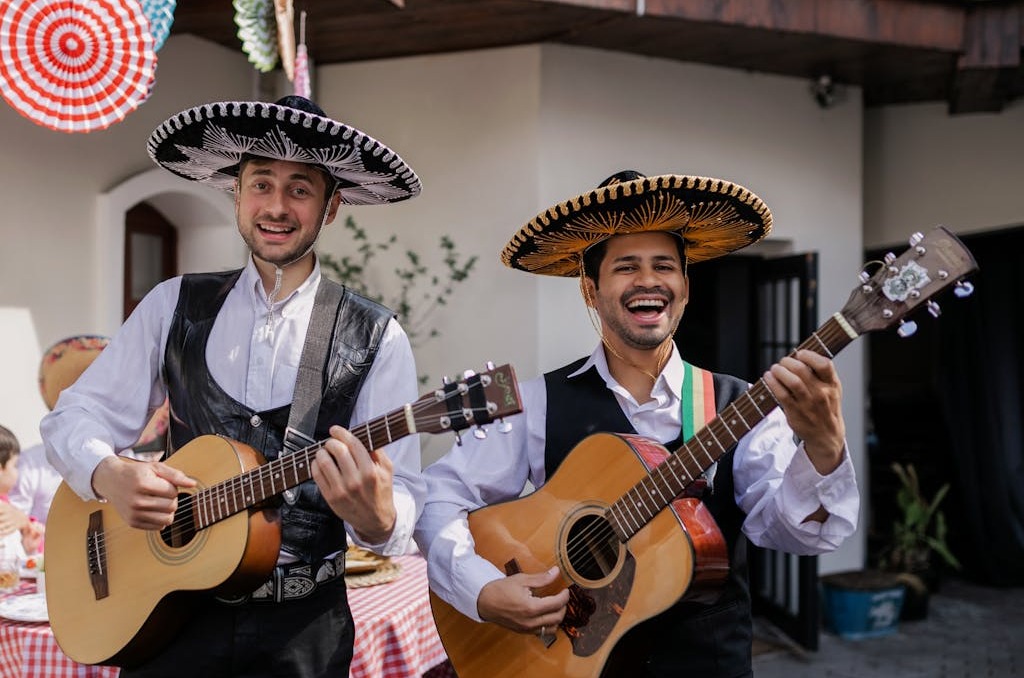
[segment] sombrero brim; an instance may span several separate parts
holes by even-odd
[[[660,231],[677,233],[685,240],[687,263],[693,263],[721,256],[761,240],[772,230],[772,214],[762,200],[746,188],[722,179],[679,175],[660,175],[609,184],[577,196],[540,213],[515,234],[502,251],[501,260],[509,267],[545,275],[573,277],[579,276],[583,254],[590,246],[615,235]]]
[[[369,205],[396,202],[413,197],[421,191],[420,179],[398,154],[380,142],[355,128],[311,112],[267,102],[216,102],[195,107],[175,115],[157,127],[148,140],[147,151],[156,163],[177,175],[229,191],[233,190],[239,163],[246,154],[281,160],[313,164],[323,167],[338,181],[343,203],[357,205]]]
[[[39,389],[47,408],[53,409],[61,392],[76,381],[109,343],[108,337],[92,335],[82,335],[65,339],[53,345],[44,353],[39,370]]]

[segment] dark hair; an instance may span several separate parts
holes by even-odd
[[[592,279],[597,289],[599,281],[599,270],[607,251],[607,244],[611,238],[606,238],[585,249],[582,258],[583,272],[586,277]],[[685,248],[685,241],[681,235],[672,231],[659,231],[673,236],[685,276],[687,263]]]
[[[8,429],[0,424],[0,467],[4,467],[13,456],[20,454],[20,445],[15,435]]]

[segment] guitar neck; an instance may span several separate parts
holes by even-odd
[[[606,515],[622,541],[628,540],[674,500],[681,495],[690,484],[723,456],[728,450],[779,405],[763,380],[759,379],[741,396],[729,405],[673,454],[609,507]],[[795,350],[807,349],[831,358],[859,336],[842,315],[837,312]]]
[[[195,493],[193,501],[194,520],[197,528],[202,529],[230,516],[253,507],[312,478],[311,464],[316,454],[330,439],[325,439],[291,453],[281,454],[277,459]],[[405,437],[415,431],[412,407],[407,405],[358,426],[350,430],[368,450],[373,450]]]

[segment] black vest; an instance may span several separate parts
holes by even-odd
[[[195,437],[207,434],[219,434],[249,445],[271,460],[279,456],[291,406],[257,412],[234,400],[214,381],[206,362],[206,347],[215,320],[228,294],[242,273],[239,271],[185,275],[169,332],[165,353],[165,373],[171,412],[169,431],[172,451],[179,449]],[[330,425],[349,426],[357,395],[375,357],[385,326],[393,315],[391,310],[345,289],[332,336],[324,376],[323,390],[315,431],[305,433],[319,440],[327,438]],[[332,552],[344,549],[346,541],[343,523],[330,509],[313,481],[309,480],[294,488],[295,503],[281,503],[283,547],[306,562],[314,562]],[[321,284],[338,284],[322,277]]]
[[[748,675],[751,670],[752,619],[746,556],[746,542],[740,531],[745,515],[735,503],[732,468],[734,449],[730,449],[719,459],[713,482],[702,498],[725,537],[730,555],[730,572],[720,597],[713,605],[683,601],[632,629],[622,638],[607,665],[605,676],[630,675],[729,677]],[[582,438],[597,432],[636,433],[613,394],[594,367],[571,379],[567,377],[580,368],[585,358],[545,375],[547,398],[545,467],[548,479]],[[717,412],[747,391],[747,382],[731,376],[713,373]],[[659,441],[672,453],[683,443],[680,436],[674,441]],[[642,665],[634,663],[638,654],[642,657]]]

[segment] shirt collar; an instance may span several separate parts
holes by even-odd
[[[241,281],[243,288],[249,291],[253,303],[265,309],[267,305],[268,296],[262,284],[262,280],[251,255],[241,276]],[[275,301],[274,308],[279,308],[298,296],[304,296],[317,288],[321,275],[321,270],[318,257],[314,256],[314,269],[304,282],[286,298]]]
[[[653,390],[667,388],[674,398],[679,399],[682,394],[682,388],[685,372],[682,359],[674,342],[673,341],[671,353],[661,372]],[[598,373],[610,388],[620,386],[610,373],[603,343],[599,343],[593,352],[580,368],[568,375],[570,379],[577,377],[592,368],[596,369]]]

